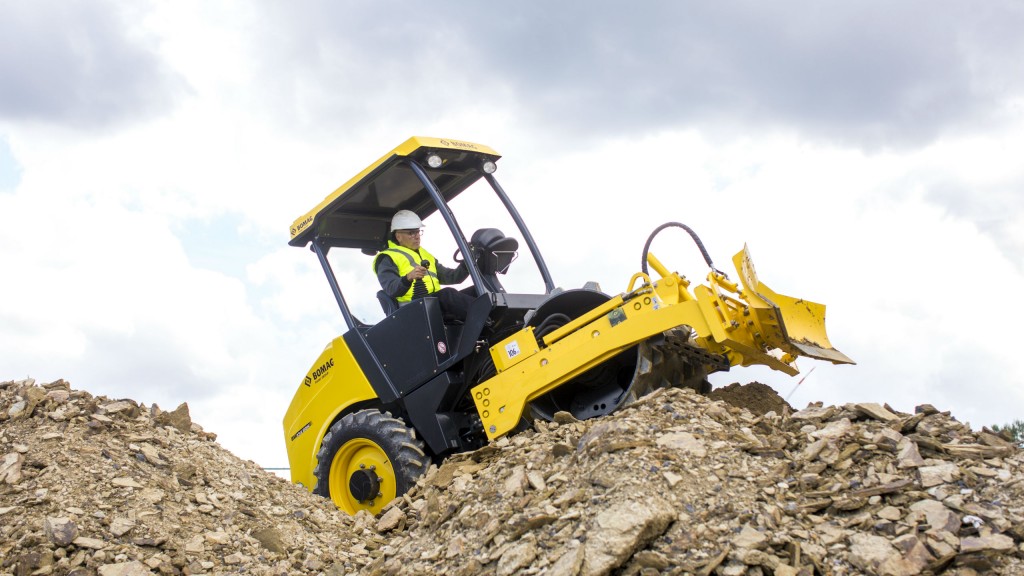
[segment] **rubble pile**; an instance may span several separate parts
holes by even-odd
[[[457,574],[642,575],[665,574],[796,576],[859,574],[1024,574],[1024,452],[995,432],[975,430],[927,404],[908,415],[874,403],[808,407],[793,413],[769,387],[732,387],[722,402],[682,389],[660,390],[607,417],[581,422],[564,413],[529,430],[432,467],[412,491],[390,503],[377,518],[363,512],[350,518],[329,503],[223,450],[212,435],[188,419],[187,406],[171,412],[72,390],[64,380],[42,385],[25,381],[0,384],[0,575],[59,574]]]
[[[40,386],[27,380],[0,383],[0,574],[94,574],[105,575],[232,573],[265,574],[319,574],[335,564],[341,572],[354,571],[372,559],[365,550],[372,537],[356,536],[352,518],[338,512],[332,504],[222,449],[213,436],[191,421],[185,404],[170,413],[129,400],[113,400],[74,390],[62,380]]]
[[[787,417],[771,412],[760,415],[680,389],[659,390],[624,410],[600,419],[578,423],[564,412],[552,423],[536,423],[538,430],[500,440],[475,453],[454,457],[427,475],[415,491],[382,512],[376,528],[399,532],[371,567],[371,574],[625,574],[692,574],[804,576],[815,574],[1024,574],[1024,454],[1006,439],[987,431],[973,432],[948,414],[923,405],[915,414],[901,414],[874,403],[835,407],[811,406]]]

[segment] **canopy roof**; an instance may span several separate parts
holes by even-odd
[[[409,164],[409,160],[417,162],[435,184],[447,202],[484,176],[482,165],[486,160],[497,161],[501,156],[487,146],[462,141],[424,137],[412,137],[378,160],[330,194],[315,207],[292,224],[289,244],[303,247],[315,238],[321,238],[331,246],[355,248],[371,253],[385,246],[391,219],[396,211],[404,209],[414,211],[422,220],[438,209],[426,189]],[[434,152],[444,160],[439,168],[430,168],[425,159]]]

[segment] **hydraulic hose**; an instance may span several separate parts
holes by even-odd
[[[692,238],[699,249],[707,265],[714,271],[725,276],[725,274],[720,271],[714,266],[710,256],[706,250],[702,242],[694,231],[689,227],[681,223],[675,222],[668,222],[657,227],[649,236],[643,248],[641,268],[644,274],[649,275],[647,259],[650,247],[657,234],[666,228],[673,227],[683,228]]]
[[[539,339],[558,328],[570,322],[571,318],[565,314],[560,313],[556,313],[544,319],[535,330],[535,336]]]

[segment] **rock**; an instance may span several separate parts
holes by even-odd
[[[386,532],[396,529],[405,519],[405,514],[399,507],[395,506],[387,510],[380,518],[377,522],[376,529],[379,532]]]
[[[43,526],[46,537],[54,544],[59,547],[65,547],[72,543],[78,536],[78,529],[76,524],[68,518],[64,517],[49,517],[44,520]]]
[[[527,486],[528,486],[528,480],[525,468],[516,467],[508,477],[504,484],[504,489],[506,493],[512,496],[524,494]]]
[[[883,573],[891,573],[895,576],[910,576],[921,574],[926,568],[934,563],[936,559],[919,537],[913,534],[908,534],[896,539],[893,543],[901,552],[902,557],[897,560],[890,560],[888,570],[883,566]]]
[[[117,517],[112,520],[109,527],[110,533],[117,537],[123,536],[132,530],[135,526],[135,522],[129,518],[123,517]]]
[[[101,539],[79,536],[74,539],[72,543],[81,548],[88,548],[97,550],[101,550],[107,546],[107,542]]]
[[[907,438],[903,438],[899,443],[897,447],[898,455],[897,457],[898,461],[897,466],[901,469],[922,467],[925,463],[919,453],[917,444]]]
[[[829,419],[836,412],[836,408],[832,406],[823,407],[819,406],[809,406],[802,410],[796,412],[790,417],[794,420],[813,420],[824,421]]]
[[[166,493],[158,488],[151,488],[143,487],[138,493],[138,499],[154,506],[164,500]]]
[[[55,390],[51,390],[46,393],[46,398],[54,403],[58,405],[66,403],[70,397],[70,391],[61,389],[57,389]]]
[[[19,418],[27,418],[32,416],[36,408],[46,397],[46,390],[40,387],[34,386],[23,388],[26,403],[23,411],[22,411],[16,416]],[[15,417],[11,416],[13,420]]]
[[[967,554],[975,552],[988,551],[1007,552],[1015,549],[1015,544],[1011,537],[1001,534],[986,534],[973,537],[968,537],[960,539],[960,550],[961,554]]]
[[[150,567],[143,563],[138,561],[130,561],[121,563],[102,565],[97,570],[98,576],[148,576],[152,574]]]
[[[578,540],[573,539],[568,541],[565,548],[553,565],[543,572],[544,576],[574,576],[580,573],[583,565],[584,557],[584,548]]]
[[[21,481],[22,476],[21,469],[24,458],[20,453],[15,452],[6,454],[0,462],[0,482],[5,483],[10,485],[17,484]]]
[[[283,554],[287,554],[287,548],[280,532],[274,527],[267,527],[255,531],[252,535],[263,547],[272,552]]]
[[[210,532],[206,532],[203,536],[206,542],[215,546],[221,546],[230,543],[231,539],[230,535],[221,530]]]
[[[886,506],[880,510],[876,513],[879,517],[893,522],[897,521],[901,519],[903,515],[899,508],[892,506]]]
[[[774,572],[774,576],[799,576],[800,573],[799,570],[791,566],[785,564],[781,564],[776,567]]]
[[[719,569],[718,572],[722,576],[745,576],[748,572],[748,567],[744,562],[735,560],[729,562],[726,566]]]
[[[138,416],[139,412],[138,405],[132,401],[124,400],[119,400],[99,406],[99,410],[104,414],[108,415],[113,414],[122,414],[132,418]]]
[[[561,424],[573,424],[579,422],[570,412],[564,411],[556,411],[553,416],[554,422]]]
[[[145,487],[141,484],[140,484],[133,479],[129,477],[119,477],[111,479],[111,484],[122,487],[139,488]]]
[[[959,528],[960,524],[960,520],[956,514],[940,502],[933,500],[921,500],[911,505],[910,510],[915,513],[924,516],[930,530],[940,532],[946,532],[955,533]],[[914,522],[913,514],[908,520],[908,522]]]
[[[899,420],[899,417],[877,403],[860,403],[855,405],[856,411],[870,418],[888,423]]]
[[[656,441],[657,445],[673,449],[687,454],[691,454],[700,457],[706,456],[707,452],[703,442],[690,433],[686,432],[673,432],[661,436]]]
[[[529,471],[527,474],[527,479],[530,486],[533,490],[538,491],[542,491],[546,490],[546,483],[544,479],[543,475],[536,471]]]
[[[637,549],[662,533],[676,517],[669,504],[653,496],[648,502],[624,501],[598,512],[587,531],[584,560],[581,574],[587,575],[605,574],[622,565]]]
[[[844,436],[852,430],[853,426],[849,419],[843,417],[843,419],[829,423],[823,428],[811,433],[812,438],[828,440],[834,440]]]
[[[659,570],[663,570],[667,568],[671,565],[670,561],[666,558],[664,554],[652,551],[640,551],[633,557],[633,561],[639,566],[643,568],[653,568]]]
[[[202,535],[193,535],[184,545],[184,550],[186,553],[197,554],[201,554],[206,551],[205,540]]]
[[[192,426],[192,422],[187,403],[182,403],[173,412],[163,412],[159,414],[154,418],[154,422],[158,425],[163,426],[170,426],[183,433],[190,433]]]
[[[745,524],[737,536],[731,539],[731,543],[733,547],[744,549],[748,548],[753,549],[758,549],[763,548],[768,540],[768,538],[763,532],[759,531],[747,524]]]
[[[955,481],[961,475],[958,467],[955,463],[947,462],[931,466],[924,466],[917,468],[920,483],[923,488],[928,488]]]
[[[977,458],[977,459],[1001,457],[1012,453],[1013,448],[1000,447],[996,447],[979,444],[941,444],[942,448],[946,453],[963,458]]]
[[[497,576],[509,576],[520,573],[522,569],[530,565],[538,555],[538,550],[536,542],[533,538],[526,538],[516,543],[505,551],[500,557],[497,564]]]
[[[856,567],[866,572],[874,574],[879,573],[879,567],[898,554],[897,550],[893,546],[888,539],[873,535],[856,533],[849,536],[850,548],[850,562]]]
[[[7,415],[12,420],[28,417],[27,406],[28,408],[28,402],[24,400],[21,400],[14,403],[8,408]]]
[[[163,466],[167,465],[167,462],[161,458],[157,449],[153,446],[146,443],[140,444],[139,450],[147,462],[156,466]]]

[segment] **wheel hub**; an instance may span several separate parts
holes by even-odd
[[[373,469],[359,469],[352,474],[349,480],[349,490],[353,497],[360,502],[371,500],[377,497],[380,491],[380,479]]]

